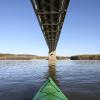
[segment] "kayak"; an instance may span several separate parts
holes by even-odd
[[[41,88],[40,88],[35,96],[32,100],[68,100],[68,99],[62,92],[54,82],[52,79],[53,78],[50,78],[45,81],[47,82],[44,82],[44,83]]]

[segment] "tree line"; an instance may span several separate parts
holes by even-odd
[[[100,60],[100,54],[96,55],[81,55],[71,56],[70,59],[73,60]]]

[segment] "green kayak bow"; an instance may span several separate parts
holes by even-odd
[[[42,86],[39,90],[35,96],[32,100],[68,100],[66,97],[61,91],[51,78],[49,78]]]

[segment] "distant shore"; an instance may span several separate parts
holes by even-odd
[[[48,57],[46,56],[39,56],[35,55],[23,54],[2,54],[1,52],[0,56],[0,60],[28,60],[41,59],[48,60]],[[66,60],[67,58],[68,57],[61,56],[57,56],[57,60]]]
[[[36,60],[34,59],[38,60],[41,59],[48,60],[48,56],[40,56],[28,54],[6,54],[0,53],[0,60]],[[67,59],[74,60],[100,60],[100,54],[95,54],[97,55],[93,54],[89,55],[88,54],[86,55],[76,55],[68,57],[69,56],[58,56],[56,57],[58,61],[59,60],[69,60]]]
[[[47,57],[45,56],[39,56],[35,55],[23,54],[0,54],[0,60],[26,60],[39,59],[47,59]]]
[[[95,54],[87,55],[89,54],[85,55],[78,55],[72,56],[71,55],[70,60],[100,60],[100,54]]]

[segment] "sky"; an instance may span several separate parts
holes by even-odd
[[[31,4],[30,0],[0,0],[0,53],[5,53],[24,54],[43,55],[45,56],[48,55],[48,48],[45,41],[43,34],[41,30],[35,14]],[[57,55],[67,56],[83,54],[100,54],[100,8],[100,0],[70,0],[70,3],[68,9],[63,26],[58,44],[56,49]]]

